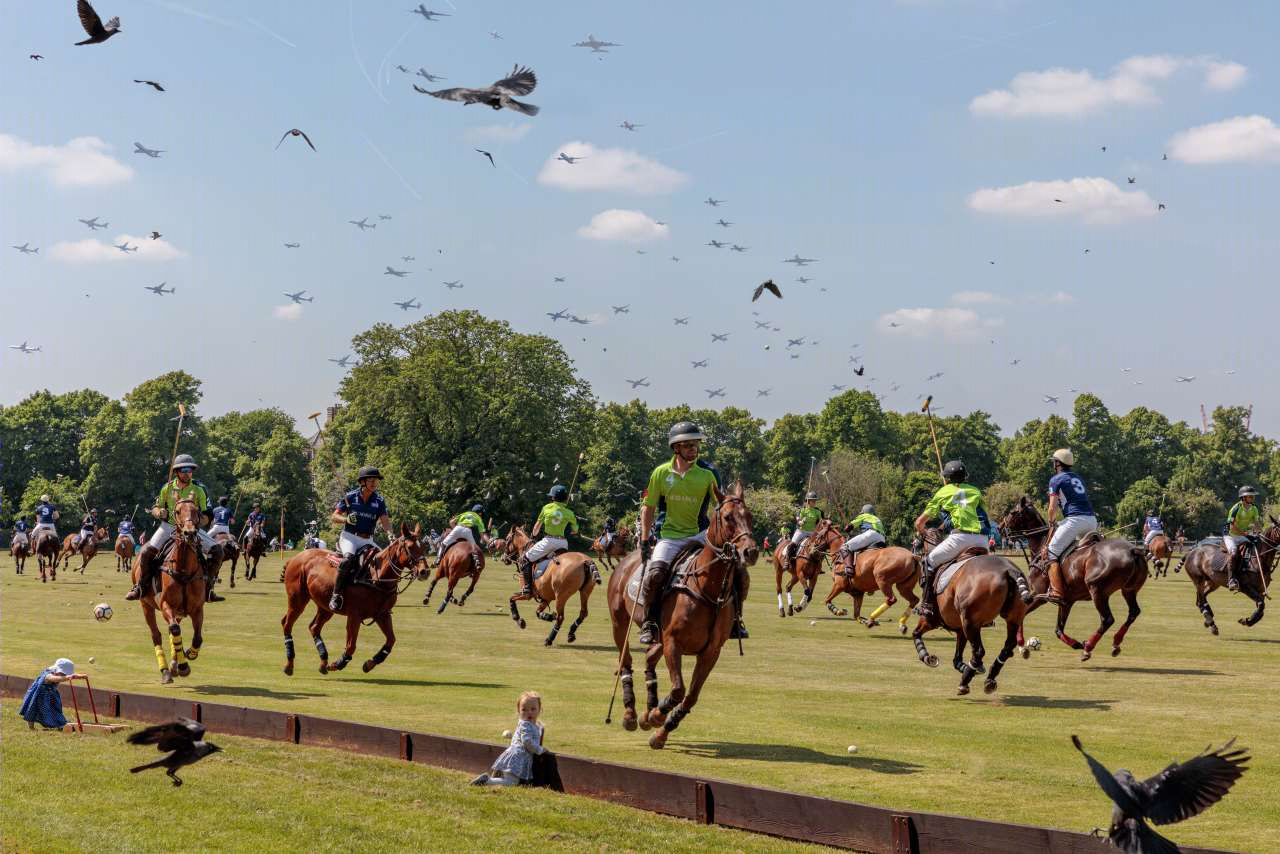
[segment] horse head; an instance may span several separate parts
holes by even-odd
[[[195,541],[200,526],[201,512],[192,499],[184,499],[177,502],[172,524],[177,535],[190,544]]]
[[[844,539],[839,528],[828,519],[823,518],[819,523],[810,538],[814,545],[815,550],[824,551],[829,553],[843,545]]]
[[[746,566],[753,566],[759,558],[759,549],[751,533],[753,525],[752,516],[745,503],[742,481],[736,481],[733,487],[724,495],[723,499],[716,507],[707,534],[707,540],[710,545],[723,551],[733,551],[738,555]]]
[[[515,561],[521,552],[529,543],[530,538],[521,525],[514,525],[507,534],[502,552],[503,563],[510,565]]]
[[[1002,518],[999,523],[1003,530],[1016,537],[1040,529],[1042,533],[1045,526],[1044,520],[1034,505],[1024,494],[1019,500]]]
[[[403,570],[417,566],[423,559],[425,552],[421,542],[421,528],[420,523],[411,529],[407,522],[402,522],[399,535],[391,540],[381,554],[374,575],[374,581],[398,581]]]

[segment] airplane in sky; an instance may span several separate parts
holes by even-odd
[[[721,218],[716,221],[716,224],[722,227],[728,227],[734,224]]]
[[[572,165],[580,160],[585,159],[583,156],[571,156],[561,151],[556,159],[557,159]]]
[[[629,313],[629,304],[625,305],[619,306],[611,306],[614,314],[625,314]]]
[[[38,246],[34,248],[29,247],[29,241],[20,246],[14,245],[12,248],[16,249],[24,254],[37,254],[39,250]]]
[[[845,390],[848,386],[837,384],[831,384],[831,391],[836,392],[841,392]]]
[[[144,288],[157,295],[163,295],[167,293],[174,293],[176,288],[170,288],[166,289],[165,286],[168,282],[163,282],[156,286],[144,286]]]
[[[570,322],[576,324],[582,325],[586,325],[590,324],[590,320],[587,318],[580,317],[572,313],[569,318]]]
[[[726,243],[713,239],[706,244],[718,249],[724,247]]]
[[[748,247],[741,246],[737,244],[732,244],[730,247],[731,251],[733,251],[741,253],[747,251]]]
[[[1056,404],[1059,400],[1059,396],[1047,395],[1047,394],[1043,396],[1043,402],[1046,403]]]
[[[719,334],[715,333],[711,333],[712,337],[712,343],[718,342],[722,342],[727,341],[730,333]]]
[[[704,389],[709,398],[725,397],[725,391],[724,386],[716,389]]]
[[[554,323],[560,319],[567,319],[571,316],[567,308],[563,310],[552,312],[547,312],[546,315],[551,318]]]
[[[90,219],[79,219],[77,220],[89,227],[92,230],[101,229],[105,229],[109,227],[109,223],[98,223],[98,218],[96,216]]]
[[[566,280],[566,278],[562,276],[555,276],[553,280],[554,283],[564,283]]]
[[[724,200],[719,200],[709,197],[705,201],[705,203],[713,207],[718,207],[726,201]]]
[[[687,317],[677,317],[673,318],[674,322],[674,325],[683,325],[687,326],[689,321],[690,317],[686,316]]]
[[[769,328],[770,326],[770,321],[754,321],[756,329]]]
[[[798,266],[804,266],[810,263],[815,263],[818,259],[804,258],[797,254],[788,259],[783,259],[783,263],[792,263]]]
[[[411,9],[411,13],[421,15],[425,21],[433,21],[439,17],[447,17],[452,15],[427,9],[424,4],[419,4],[417,8]]]
[[[574,47],[580,47],[589,48],[591,53],[606,53],[610,52],[606,48],[617,46],[623,46],[620,44],[596,39],[593,34],[589,34],[587,39],[583,41],[573,44]]]
[[[812,281],[812,279],[808,277],[802,276],[797,276],[796,281],[802,284],[806,284]]]
[[[429,82],[435,82],[441,80],[448,79],[442,76],[429,73],[425,69],[420,67],[417,71],[416,75],[424,78]]]
[[[38,345],[34,346],[29,346],[26,340],[19,345],[9,345],[10,349],[18,350],[25,354],[29,354],[41,351],[41,346]]]
[[[1181,383],[1189,383],[1195,380],[1197,378],[1194,376],[1177,376],[1175,379],[1176,382]]]
[[[283,244],[285,248],[299,248],[301,243],[291,243],[287,242]]]
[[[340,367],[345,368],[353,364],[351,355],[345,355],[339,359],[330,358],[327,360]]]
[[[789,348],[795,346],[799,346],[803,345],[805,341],[805,337],[799,337],[801,338],[788,339],[787,345],[785,345]]]
[[[139,154],[144,154],[154,159],[159,157],[161,153],[164,153],[164,150],[150,149],[144,146],[140,142],[135,142],[135,149],[134,153]]]
[[[138,247],[128,245],[127,241],[122,241],[122,243],[113,246],[124,253],[134,252],[138,252]]]
[[[624,121],[618,126],[621,128],[630,131],[635,131],[637,128],[645,126],[642,124],[634,124],[628,121]]]
[[[367,223],[367,216],[358,221],[352,220],[349,221],[350,224],[354,224],[362,230],[376,228],[377,223]]]
[[[416,260],[415,256],[407,255],[401,257],[402,262],[408,263]]]
[[[313,302],[315,297],[305,297],[306,289],[305,289],[295,293],[284,292],[283,294],[290,299],[296,304],[300,304],[304,302]]]
[[[637,380],[625,379],[630,385],[633,390],[639,387],[649,387],[650,383],[647,376]]]
[[[692,361],[691,364],[693,369],[704,368],[708,366],[709,359],[704,359],[702,360]]]
[[[403,277],[408,275],[408,271],[402,271],[396,270],[390,266],[387,266],[384,275],[392,275],[398,277]]]
[[[767,397],[771,394],[772,388],[765,389],[759,389],[756,394],[758,398],[763,397]]]
[[[446,289],[460,289],[464,287],[460,280],[451,281],[446,281],[442,283],[448,288]]]
[[[416,302],[416,298],[411,298],[405,302],[393,301],[396,306],[405,311],[412,309],[416,309],[421,307],[421,304]]]

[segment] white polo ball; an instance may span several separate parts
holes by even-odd
[[[849,745],[847,749],[847,753],[853,754],[858,752],[858,749],[856,745]]]
[[[113,610],[109,604],[103,602],[96,605],[93,611],[95,618],[99,621],[108,621],[113,615]]]
[[[510,738],[512,734],[513,733],[509,730],[504,730],[502,733],[502,737],[505,738]]]
[[[96,658],[92,656],[88,658],[88,660],[90,664],[92,664],[96,662]]]
[[[816,626],[816,620],[811,620],[809,624],[811,626]]]
[[[1042,647],[1041,640],[1037,637],[1034,636],[1027,639],[1026,644],[1027,649],[1038,650]]]

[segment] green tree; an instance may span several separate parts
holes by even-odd
[[[1171,535],[1179,525],[1185,525],[1186,520],[1181,517],[1180,508],[1169,505],[1166,499],[1166,491],[1154,477],[1144,477],[1129,486],[1122,499],[1117,506],[1115,521],[1118,536],[1133,538],[1140,536],[1145,515],[1150,510],[1155,510],[1160,514]]]
[[[1151,477],[1162,483],[1167,482],[1188,450],[1189,445],[1199,437],[1183,422],[1173,423],[1161,413],[1139,406],[1117,420],[1121,435],[1120,441],[1124,452],[1122,460],[1121,482],[1131,484],[1145,477]]]
[[[280,514],[283,510],[286,537],[299,537],[305,525],[311,519],[325,524],[328,507],[320,507],[308,470],[307,441],[295,431],[291,425],[277,424],[251,461],[248,476],[240,482],[243,490],[254,497],[260,496],[273,527],[279,524]]]
[[[1086,483],[1091,502],[1100,519],[1109,524],[1115,517],[1115,506],[1124,494],[1125,455],[1120,427],[1101,400],[1092,394],[1082,394],[1077,397],[1074,407],[1074,421],[1067,440],[1075,458],[1074,470]]]
[[[1003,442],[1003,454],[1005,461],[1005,479],[1012,481],[1029,494],[1035,496],[1044,495],[1053,472],[1051,457],[1054,450],[1068,445],[1069,426],[1066,420],[1055,414],[1043,421],[1036,419],[1028,422],[1011,437]]]
[[[204,426],[196,410],[202,396],[200,381],[183,371],[173,371],[142,383],[125,395],[128,427],[141,445],[143,456],[138,462],[144,479],[157,491],[169,476],[167,469],[172,457],[180,403],[185,406],[187,414],[182,420],[182,434],[178,442],[179,453],[189,453],[201,464],[207,445]],[[196,476],[204,480],[202,471]]]
[[[817,415],[807,414],[787,414],[780,417],[764,435],[766,447],[766,480],[772,487],[796,494],[804,490],[810,467],[810,461],[826,455],[830,449],[817,436]]]
[[[745,502],[751,513],[754,524],[753,535],[758,544],[762,544],[766,534],[775,545],[782,529],[792,529],[795,507],[791,494],[786,491],[769,487],[750,487],[745,490]],[[767,563],[767,555],[761,559]]]
[[[28,481],[18,503],[15,515],[33,521],[34,512],[42,494],[48,494],[54,507],[61,513],[57,525],[60,536],[78,529],[84,510],[80,500],[81,492],[80,485],[72,479],[64,476],[48,477],[36,475]]]
[[[887,419],[875,395],[867,391],[849,390],[829,399],[817,419],[816,432],[819,440],[826,448],[841,448],[884,456],[892,451],[892,440]]]
[[[990,517],[993,522],[998,522],[1023,497],[1029,494],[1018,484],[1012,481],[998,481],[983,489],[983,497]],[[1029,496],[1043,514],[1046,509],[1043,501],[1039,500],[1039,496],[1033,495]]]
[[[45,390],[36,392],[13,406],[0,411],[0,483],[6,495],[15,496],[23,494],[27,484],[34,477],[54,478],[60,475],[78,482],[84,477],[85,467],[81,461],[79,445],[86,433],[88,423],[107,402],[108,398],[97,391],[84,389],[57,395]]]
[[[110,400],[105,403],[97,414],[89,421],[78,449],[87,472],[82,486],[88,500],[103,510],[128,517],[137,504],[149,509],[157,493],[156,485],[146,480],[144,468],[140,464],[144,457],[143,447],[136,434],[129,426],[127,411],[119,401]]]
[[[901,510],[897,516],[891,519],[883,518],[890,535],[890,542],[906,543],[916,536],[913,526],[914,521],[923,511],[929,500],[943,484],[936,471],[918,470],[909,472],[904,477],[900,503]]]
[[[627,403],[606,403],[596,411],[593,421],[592,438],[586,450],[580,474],[582,495],[586,506],[583,516],[594,529],[600,526],[607,515],[619,520],[634,508],[653,468],[669,454],[666,444],[666,427],[659,424],[655,413],[638,399]]]
[[[819,464],[819,476],[815,478],[815,488],[828,515],[841,527],[856,515],[864,504],[873,503],[881,520],[896,519],[899,515],[905,472],[893,462],[839,448]]]
[[[293,419],[281,410],[272,408],[244,412],[234,411],[208,419],[204,423],[208,446],[201,462],[200,476],[213,495],[243,496],[245,491],[239,488],[239,481],[253,477],[255,461],[276,430],[281,429],[296,435]]]

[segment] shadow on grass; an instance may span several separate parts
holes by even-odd
[[[1114,701],[1066,698],[1049,698],[1037,695],[1011,695],[1003,698],[1001,704],[1006,706],[1073,710],[1109,711]]]
[[[198,694],[217,696],[233,696],[256,697],[283,700],[292,700],[330,696],[324,693],[300,691],[276,691],[271,689],[246,686],[200,685],[194,686],[193,691]]]
[[[1152,675],[1211,676],[1218,676],[1225,675],[1218,671],[1200,668],[1169,668],[1138,666],[1097,666],[1088,669],[1101,672],[1130,673]]]
[[[593,652],[609,652],[617,654],[617,648],[611,645],[591,644],[584,644],[579,642],[575,642],[571,644],[564,642],[564,648]],[[637,651],[633,650],[633,656],[637,655]],[[561,645],[558,639],[556,646]]]
[[[369,677],[361,677],[342,681],[391,686],[435,687],[476,688],[502,688],[509,687],[504,684],[500,683],[460,682]]]
[[[721,759],[743,759],[773,762],[789,762],[807,764],[821,764],[855,768],[879,773],[900,775],[918,773],[923,767],[914,763],[874,757],[823,753],[806,747],[775,744],[755,744],[728,742],[693,742],[669,745],[667,749],[694,756]]]
[[[1225,639],[1231,642],[1261,643],[1272,644],[1280,644],[1280,639],[1268,638],[1242,637],[1233,637]]]

